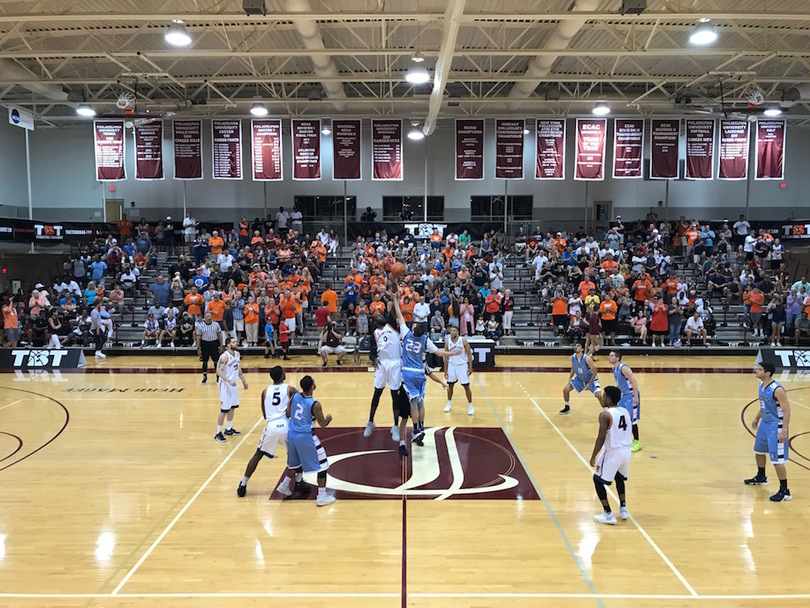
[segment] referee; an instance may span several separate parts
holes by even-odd
[[[207,382],[208,359],[211,359],[216,367],[220,353],[220,349],[223,344],[223,334],[220,324],[213,322],[211,312],[206,312],[204,316],[204,321],[197,321],[195,329],[197,353],[202,362],[202,369],[203,375],[202,384]]]

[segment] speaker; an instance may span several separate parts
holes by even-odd
[[[244,11],[248,16],[255,15],[259,15],[266,16],[266,9],[264,0],[242,0],[242,6]]]
[[[622,15],[631,14],[638,15],[644,12],[647,8],[647,4],[646,0],[622,0],[621,13]]]

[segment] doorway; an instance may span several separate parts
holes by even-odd
[[[105,202],[105,212],[106,222],[114,223],[122,218],[123,210],[125,201],[122,199],[107,199]]]
[[[612,200],[592,200],[592,218],[595,224],[602,222],[606,223],[611,221],[612,217]]]

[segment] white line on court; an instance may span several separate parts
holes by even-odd
[[[793,398],[788,394],[788,398],[791,405],[797,405],[805,409],[806,409],[810,410],[810,406],[807,405]]]
[[[0,410],[2,410],[17,404],[23,401],[23,399],[18,399],[18,400],[0,407]]]
[[[692,597],[697,597],[698,594],[676,567],[633,516],[631,512],[629,519],[664,562],[687,589]],[[535,407],[559,436],[568,446],[585,466],[590,472],[592,469],[590,464],[553,422],[522,384],[518,382],[518,385],[524,392]],[[609,494],[616,500],[619,499],[610,488],[606,488]]]
[[[210,483],[228,462],[252,433],[264,420],[260,418],[244,436],[236,446],[225,458],[191,498],[177,514],[142,556],[130,570],[112,592],[111,596],[117,596],[122,588],[130,579],[173,527],[201,494]]]

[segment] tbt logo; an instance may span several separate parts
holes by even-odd
[[[24,349],[12,349],[13,368],[44,367],[59,367],[63,358],[70,352],[67,350],[46,350]]]
[[[772,361],[777,367],[786,368],[810,368],[810,350],[798,349],[776,349],[772,351],[776,359]],[[765,349],[762,352],[763,360],[768,360]]]

